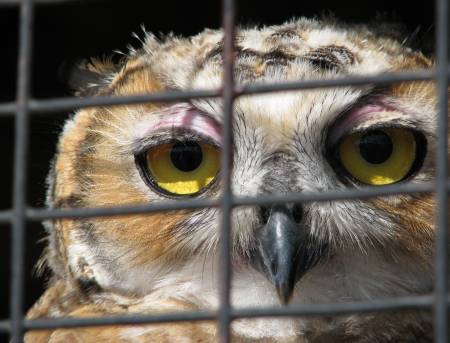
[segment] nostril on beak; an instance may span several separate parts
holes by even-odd
[[[260,207],[260,217],[263,225],[267,224],[267,223],[269,219],[271,210],[270,207],[267,207],[264,206]]]
[[[292,212],[293,218],[296,223],[300,223],[302,221],[303,217],[303,209],[301,205],[297,204],[296,203],[293,207]]]

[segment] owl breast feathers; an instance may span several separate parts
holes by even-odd
[[[238,197],[338,190],[348,188],[374,187],[402,182],[429,182],[434,176],[433,150],[435,145],[436,97],[433,83],[422,81],[383,85],[349,86],[241,96],[235,100],[233,117],[232,192]],[[434,195],[430,194],[402,195],[371,199],[315,202],[269,206],[246,206],[233,209],[231,223],[233,280],[230,299],[234,308],[277,307],[292,304],[355,302],[431,293],[433,282]],[[53,220],[45,223],[49,241],[43,260],[52,273],[46,292],[28,313],[28,318],[103,316],[121,314],[153,314],[186,310],[215,310],[218,306],[220,208],[204,208],[110,217]],[[48,207],[53,208],[83,208],[141,204],[219,197],[223,183],[220,170],[223,100],[214,97],[183,102],[110,106],[78,110],[65,124],[48,179]],[[340,77],[433,68],[433,60],[365,26],[350,26],[328,21],[300,19],[279,26],[239,29],[236,38],[235,81],[240,84],[275,83],[302,80],[332,79]],[[131,51],[118,63],[93,59],[81,66],[83,75],[77,79],[79,95],[129,95],[164,91],[220,88],[222,80],[223,32],[207,30],[191,38],[167,37],[161,40],[146,32],[141,48]],[[233,342],[427,342],[432,340],[431,314],[420,310],[330,317],[241,319],[232,323]],[[26,342],[215,342],[217,338],[215,322],[97,327],[28,332]]]

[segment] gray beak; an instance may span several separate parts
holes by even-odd
[[[263,273],[267,278],[275,287],[281,302],[285,304],[289,303],[292,297],[296,282],[313,266],[319,261],[325,250],[323,246],[319,246],[312,241],[298,214],[294,215],[293,206],[273,206],[268,211],[268,215],[265,225],[259,229],[256,235],[257,247],[252,257],[252,263],[255,268]]]

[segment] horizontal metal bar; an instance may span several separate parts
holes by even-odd
[[[417,184],[401,184],[389,186],[373,187],[358,189],[335,190],[319,193],[315,192],[305,193],[297,193],[282,195],[272,195],[260,196],[256,198],[250,197],[233,197],[233,206],[269,205],[273,204],[324,201],[331,201],[351,199],[362,199],[383,196],[387,196],[402,193],[421,193],[434,192],[434,183],[428,182]],[[190,199],[185,201],[152,203],[144,205],[122,206],[113,207],[91,208],[56,209],[34,208],[27,209],[27,218],[31,221],[39,221],[48,219],[71,218],[80,218],[114,216],[145,213],[191,209],[218,207],[220,204],[220,199]],[[13,214],[11,210],[0,211],[0,223],[7,223],[11,221]],[[447,189],[450,189],[450,183],[447,183]]]
[[[123,206],[114,207],[92,208],[55,209],[48,210],[37,208],[30,208],[27,212],[27,217],[32,221],[38,221],[47,219],[70,218],[78,218],[97,217],[112,216],[134,214],[170,211],[185,209],[207,208],[219,206],[220,202],[218,200],[202,199],[191,199],[186,201],[153,203],[145,205]]]
[[[35,4],[62,4],[70,2],[77,2],[86,1],[87,3],[87,0],[33,0],[34,5]],[[22,4],[24,0],[0,0],[0,7],[5,6],[18,6]]]
[[[25,329],[30,330],[64,328],[71,328],[89,326],[100,326],[120,324],[123,325],[151,324],[162,323],[169,323],[187,321],[196,321],[215,320],[217,316],[213,313],[205,312],[179,312],[175,313],[171,313],[154,315],[125,315],[100,317],[68,318],[44,319],[40,319],[25,321]]]
[[[420,81],[433,80],[436,76],[435,71],[431,69],[422,70],[393,73],[388,73],[372,75],[352,75],[340,78],[333,79],[313,80],[309,80],[289,82],[264,84],[239,85],[235,86],[235,91],[238,96],[249,94],[255,94],[272,92],[289,91],[311,89],[350,86],[356,86],[370,84],[386,84],[410,81]],[[450,71],[446,74],[449,75]]]
[[[5,223],[10,223],[13,217],[13,213],[12,210],[7,210],[3,211],[0,211],[0,224]]]
[[[314,192],[306,193],[297,193],[282,195],[268,195],[255,198],[233,197],[233,206],[244,206],[278,204],[288,202],[295,203],[299,202],[332,201],[356,198],[361,199],[382,196],[387,196],[402,193],[422,193],[434,191],[434,184],[430,182],[418,184],[399,184],[390,186],[374,187],[370,187],[358,189],[335,190],[319,193]],[[68,218],[78,218],[110,216],[169,211],[188,209],[218,207],[220,203],[219,199],[192,199],[182,201],[153,203],[144,205],[92,208],[56,209],[34,208],[27,209],[27,218],[32,221],[39,221],[47,219]],[[13,215],[11,210],[0,211],[0,223],[6,223],[11,220]],[[450,189],[450,183],[446,187]]]
[[[47,114],[54,112],[70,110],[77,108],[82,108],[100,106],[110,106],[128,104],[136,104],[154,102],[168,102],[188,100],[194,98],[207,98],[220,96],[220,90],[195,90],[191,91],[167,91],[148,94],[124,96],[104,96],[80,98],[76,97],[59,98],[40,100],[32,100],[29,102],[30,106],[30,111],[34,113]],[[8,103],[0,104],[0,115],[4,116],[13,115],[16,108],[15,103]]]
[[[1,320],[0,323],[0,333],[6,333],[10,332],[11,325],[9,320]]]
[[[402,193],[423,193],[435,191],[434,184],[430,182],[429,183],[413,184],[397,184],[397,185],[357,189],[333,190],[320,193],[315,192],[286,194],[287,195],[263,195],[256,198],[233,197],[232,201],[233,207],[240,206],[267,205],[272,204],[324,201],[332,201],[358,198],[359,199],[386,196]],[[188,209],[218,207],[220,204],[220,199],[193,199],[184,201],[151,203],[144,205],[92,208],[55,209],[35,208],[29,208],[27,211],[27,218],[31,221],[39,221],[47,219],[100,217],[169,211]],[[7,215],[6,211],[0,213],[0,218]]]
[[[161,323],[166,323],[186,321],[196,321],[215,320],[216,316],[213,312],[187,312],[167,313],[155,315],[124,315],[97,317],[88,317],[78,318],[74,317],[60,318],[51,318],[28,320],[25,321],[24,326],[26,330],[39,330],[48,329],[71,328],[91,326],[124,325],[152,324]],[[10,328],[10,324],[9,320],[0,321],[0,332],[8,332]]]
[[[402,310],[431,308],[433,300],[432,296],[427,295],[425,296],[405,297],[393,299],[379,300],[371,302],[357,302],[343,303],[321,304],[310,304],[294,305],[277,308],[262,308],[235,310],[231,313],[234,319],[243,318],[272,317],[314,316],[324,315],[328,316],[333,315],[339,315],[359,313],[367,313]]]
[[[0,116],[10,116],[14,115],[17,109],[16,103],[14,102],[7,102],[3,103],[0,103]]]
[[[292,305],[284,307],[233,309],[231,311],[231,317],[234,319],[247,318],[313,316],[325,315],[327,316],[360,313],[368,313],[390,311],[421,309],[431,309],[433,302],[433,296],[429,295],[422,295],[424,296],[403,297],[365,302],[335,303],[323,304],[306,304]],[[213,312],[197,311],[199,312],[182,312],[158,314],[146,315],[126,315],[99,317],[67,318],[55,318],[27,320],[24,325],[26,330],[34,330],[83,327],[90,326],[123,325],[151,324],[190,321],[204,321],[217,319],[217,313]],[[7,332],[9,329],[9,320],[4,320],[0,322],[0,332]],[[450,304],[450,299],[448,299],[446,304]]]
[[[418,184],[397,184],[388,186],[372,187],[366,187],[359,189],[331,190],[327,190],[320,193],[316,192],[293,193],[284,195],[262,195],[256,198],[243,198],[245,197],[235,198],[233,202],[235,206],[268,205],[272,204],[293,203],[300,203],[322,201],[331,201],[353,199],[363,199],[376,197],[393,195],[401,193],[424,193],[433,192],[435,189],[434,183],[430,182],[425,182]],[[450,184],[448,184],[446,188],[450,189]]]
[[[194,98],[202,98],[217,97],[221,96],[221,90],[167,91],[143,95],[119,96],[105,96],[82,98],[74,97],[49,99],[43,100],[30,100],[30,112],[44,114],[80,108],[99,106],[110,106],[126,104],[135,104],[151,102],[164,102],[185,101]],[[343,78],[322,80],[310,80],[269,84],[236,85],[234,88],[236,96],[274,92],[310,89],[361,85],[368,84],[381,84],[410,81],[415,81],[432,80],[435,76],[434,70],[420,70],[412,72],[390,73],[374,75],[363,75],[351,76]],[[14,102],[0,104],[0,115],[4,116],[13,115],[16,108]]]
[[[220,96],[220,90],[202,90],[180,91],[167,91],[148,94],[124,96],[104,96],[84,98],[79,98],[75,97],[44,100],[34,100],[30,102],[30,110],[33,112],[42,113],[53,112],[76,108],[81,108],[99,106],[110,106],[126,104],[132,104],[162,102],[170,102],[188,100],[194,98],[207,98]]]

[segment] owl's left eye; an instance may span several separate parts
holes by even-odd
[[[402,128],[380,128],[354,133],[343,138],[338,146],[338,158],[339,162],[352,177],[360,182],[370,185],[385,185],[394,183],[405,179],[416,171],[423,162],[425,141],[422,135],[417,132]]]
[[[209,143],[193,141],[182,141],[171,143],[158,145],[151,148],[138,157],[141,170],[147,182],[154,188],[164,194],[175,196],[190,196],[198,194],[207,188],[213,181],[218,173],[220,166],[220,152],[218,148]]]

